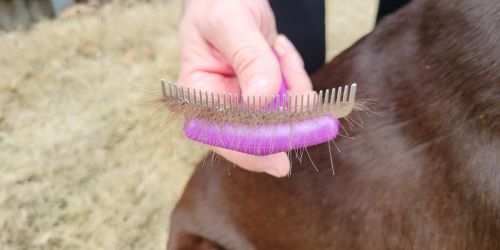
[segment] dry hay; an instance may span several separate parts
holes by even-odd
[[[166,4],[155,3],[151,4],[141,3],[128,8],[118,5],[109,5],[90,15],[41,22],[28,32],[0,34],[0,249],[165,249],[170,213],[196,163],[207,149],[183,139],[178,122],[166,128],[163,115],[143,102],[149,98],[148,90],[157,88],[159,78],[176,79],[178,68],[178,48],[176,32],[181,6],[180,1],[171,1]],[[328,5],[331,14],[328,25],[330,37],[335,38],[329,51],[329,55],[336,53],[371,28],[374,1],[340,1]]]

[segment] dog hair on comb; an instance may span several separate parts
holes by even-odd
[[[172,111],[182,111],[183,116],[192,117],[205,118],[212,121],[233,121],[236,117],[238,123],[244,122],[255,123],[273,123],[301,119],[313,115],[326,114],[330,114],[338,118],[346,117],[353,109],[355,105],[355,97],[357,85],[354,83],[349,86],[334,88],[322,91],[297,95],[288,95],[266,96],[263,98],[260,96],[245,96],[233,93],[222,94],[180,87],[175,84],[162,80],[161,84],[164,100]],[[269,99],[275,102],[264,106],[263,103],[269,103]]]
[[[286,84],[283,79],[280,91],[277,96],[246,96],[236,93],[211,93],[204,91],[181,87],[162,79],[161,84],[163,100],[171,112],[184,116],[187,120],[183,130],[189,138],[202,143],[256,155],[264,155],[306,147],[326,142],[335,138],[338,133],[339,123],[337,119],[348,115],[355,108],[356,83],[342,87],[334,88],[324,91],[290,95],[286,93]]]

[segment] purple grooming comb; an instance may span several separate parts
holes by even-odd
[[[268,100],[272,102],[267,105],[262,105],[262,97],[258,97],[258,104],[255,97],[247,97],[245,104],[241,95],[224,94],[221,101],[220,95],[193,90],[187,89],[187,95],[185,90],[168,82],[168,89],[164,80],[162,83],[163,97],[179,99],[179,103],[214,109],[222,112],[226,111],[228,116],[233,113],[278,114],[282,116],[304,115],[303,119],[263,124],[234,124],[227,122],[216,122],[194,117],[189,117],[184,126],[184,132],[188,138],[201,143],[254,155],[267,155],[312,146],[333,140],[339,132],[338,118],[348,115],[354,107],[356,84],[349,86],[341,87],[312,94],[312,101],[309,94],[292,97],[287,95],[287,87],[283,78],[278,95]],[[263,103],[269,103],[266,96]]]
[[[198,119],[192,119],[187,122],[184,127],[185,134],[191,139],[206,144],[254,155],[267,155],[299,148],[303,148],[332,140],[336,137],[339,129],[338,120],[334,117],[329,115],[325,115],[305,120],[285,123],[254,126],[250,125],[217,124],[208,122]]]

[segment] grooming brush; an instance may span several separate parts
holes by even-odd
[[[327,142],[334,139],[339,131],[339,118],[347,116],[353,109],[355,105],[356,84],[354,83],[349,86],[334,88],[324,91],[291,95],[287,94],[286,81],[282,79],[280,90],[276,96],[244,96],[240,94],[220,94],[181,87],[161,81],[163,100],[169,109],[174,113],[183,115],[186,119],[184,131],[188,138],[201,143],[254,155],[267,155],[311,146]]]

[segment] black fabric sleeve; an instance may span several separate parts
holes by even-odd
[[[390,14],[399,9],[411,1],[409,0],[380,0],[379,3],[379,7],[376,19],[377,23],[384,17]]]
[[[325,4],[324,0],[268,0],[271,6],[275,15],[278,32],[286,35],[296,47],[304,60],[306,70],[311,75],[325,63],[326,50],[325,29]],[[377,22],[385,16],[397,10],[409,2],[411,0],[380,0],[377,16]]]
[[[325,39],[325,5],[324,0],[269,0],[271,6],[276,18],[277,28],[278,32],[287,36],[296,47],[304,60],[306,70],[311,75],[325,63],[326,44]]]

